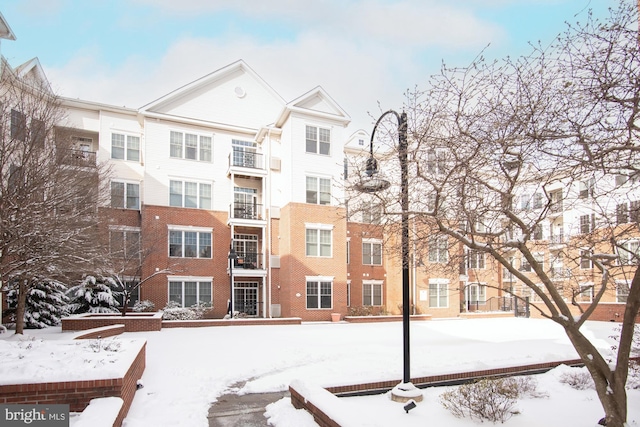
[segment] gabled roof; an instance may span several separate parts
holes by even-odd
[[[284,104],[284,99],[274,90],[250,67],[243,61],[243,60],[239,60],[215,71],[177,89],[169,93],[162,97],[155,100],[141,108],[141,112],[150,111],[161,109],[163,105],[169,104],[191,93],[195,92],[224,79],[232,76],[240,70],[250,75],[255,79],[274,97]]]
[[[2,14],[0,12],[0,38],[5,39],[12,40],[16,40],[16,36],[15,35],[11,29],[8,23]]]
[[[296,112],[309,115],[313,115],[327,119],[334,120],[340,122],[345,126],[352,121],[350,117],[331,97],[320,85],[290,102],[285,105],[276,122],[276,127],[281,127],[292,112]]]
[[[34,86],[51,92],[51,86],[37,57],[36,57],[14,68],[13,70],[17,77],[24,81],[29,83]]]

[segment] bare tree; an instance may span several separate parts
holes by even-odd
[[[585,23],[571,26],[548,48],[533,46],[530,56],[487,63],[481,56],[471,66],[461,69],[446,69],[432,79],[427,90],[408,93],[406,109],[409,116],[409,174],[411,230],[416,252],[428,253],[434,234],[448,239],[450,252],[460,244],[468,250],[486,254],[516,278],[521,288],[504,288],[518,297],[532,295],[537,313],[561,325],[596,383],[597,393],[604,409],[606,426],[623,427],[627,417],[626,386],[635,318],[640,307],[639,229],[640,211],[639,146],[640,69],[637,4],[626,0],[603,23],[588,15]],[[612,297],[625,302],[620,342],[611,364],[580,329],[603,300]],[[394,234],[400,218],[398,188],[394,186],[374,196],[390,219],[386,232]],[[393,141],[379,158],[382,170],[398,173]]]
[[[29,288],[39,280],[48,279],[64,280],[94,264],[102,250],[98,236],[98,206],[102,192],[99,188],[105,169],[94,163],[78,162],[78,154],[68,133],[57,131],[64,123],[64,112],[57,96],[53,94],[46,81],[19,78],[7,63],[3,63],[0,82],[0,187],[0,278],[5,285],[17,287],[18,296],[16,333],[23,333],[25,299]]]

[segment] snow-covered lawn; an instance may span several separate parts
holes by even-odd
[[[126,427],[170,426],[205,427],[209,405],[221,395],[228,392],[255,393],[287,390],[292,379],[327,386],[400,379],[402,375],[402,322],[372,324],[320,323],[284,326],[247,326],[168,329],[158,332],[127,333],[117,338],[122,341],[143,339],[147,341],[147,366],[143,378],[144,388],[138,391],[125,423]],[[545,319],[507,319],[439,320],[411,323],[411,370],[413,377],[577,358],[576,354],[560,327]],[[506,426],[525,427],[556,425],[565,427],[592,426],[603,414],[594,390],[577,391],[556,380],[565,368],[560,368],[538,377],[539,390],[550,396],[542,399],[520,399],[517,406],[520,412],[507,421]],[[392,402],[384,395],[347,399],[353,407],[353,426],[360,425],[358,414],[365,411],[373,415],[380,425],[422,426],[426,425],[454,427],[477,426],[477,421],[457,419],[443,409],[438,397],[446,388],[432,388],[424,391],[425,400],[407,415],[399,403]],[[278,427],[299,427],[316,426],[309,415],[292,407],[287,398],[268,407],[269,422]],[[613,323],[589,322],[585,328],[604,354],[610,350]],[[640,426],[640,390],[630,390],[629,395],[629,426]],[[59,327],[27,332],[47,340],[67,339],[71,334],[59,332]],[[64,372],[79,371],[91,375],[91,363],[78,363],[63,369],[58,362],[56,366]],[[0,379],[6,374],[3,361],[0,365]]]

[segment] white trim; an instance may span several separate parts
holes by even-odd
[[[335,280],[335,276],[305,276],[305,281],[310,281],[308,280],[315,281],[322,281],[326,282],[329,281],[333,282]]]
[[[332,231],[335,227],[335,226],[331,224],[313,223],[305,223],[305,229],[309,229],[326,230]]]
[[[213,228],[209,227],[200,227],[188,225],[179,225],[167,224],[167,226],[168,230],[173,231],[185,231],[200,232],[204,232],[213,233]]]
[[[167,276],[167,280],[170,281],[177,281],[186,282],[184,281],[193,282],[213,282],[213,277],[193,276]]]

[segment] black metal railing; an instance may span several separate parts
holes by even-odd
[[[92,152],[88,151],[71,149],[59,149],[57,156],[58,163],[61,164],[80,167],[96,167],[96,152]]]
[[[236,252],[237,258],[234,262],[234,268],[245,269],[263,269],[263,254],[255,252]]]
[[[264,169],[264,158],[263,154],[259,153],[243,151],[233,151],[229,157],[229,165],[235,167],[240,167],[256,169]]]
[[[262,219],[262,204],[250,203],[234,202],[231,206],[230,210],[230,214],[231,218],[240,219],[245,219],[258,220]]]

